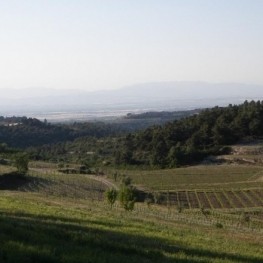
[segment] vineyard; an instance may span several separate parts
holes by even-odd
[[[195,175],[197,169],[192,170],[192,175],[197,176],[194,182],[202,182],[193,184],[192,188],[168,190],[139,190],[142,200],[136,203],[133,211],[125,211],[118,201],[112,207],[106,202],[104,193],[106,189],[119,186],[121,177],[114,181],[110,174],[104,175],[70,174],[64,174],[57,171],[57,166],[53,164],[36,162],[31,164],[28,174],[22,177],[16,174],[15,168],[8,166],[0,166],[0,225],[1,229],[0,238],[1,243],[0,254],[0,262],[87,262],[87,258],[91,258],[93,262],[236,262],[262,262],[263,208],[263,196],[262,187],[246,188],[223,188],[224,184],[220,177],[220,167],[214,168],[215,180],[221,188],[199,188],[207,184],[209,172],[203,173],[204,167],[199,167],[199,174]],[[223,167],[232,171],[232,183],[239,183],[235,176],[245,180],[260,179],[260,169],[256,167],[250,170],[249,176],[245,175],[249,170],[241,169],[237,171],[232,167]],[[167,170],[167,174],[163,173],[171,181],[175,170]],[[153,174],[153,171],[142,171],[141,174]],[[181,187],[185,186],[185,181],[181,179]],[[188,167],[179,171],[187,172]],[[152,202],[148,202],[149,197],[153,197]],[[153,177],[153,181],[157,183],[158,179]],[[180,182],[177,176],[176,186]],[[73,255],[78,261],[72,261]],[[136,171],[129,171],[131,176]],[[136,257],[135,261],[130,256]],[[216,172],[218,168],[218,177]]]
[[[198,209],[202,208],[209,209],[220,209],[243,208],[263,208],[263,191],[262,187],[257,189],[241,190],[237,190],[229,191],[231,190],[213,191],[199,191],[201,190],[193,191],[194,190],[186,191],[176,191],[158,192],[160,195],[159,199],[159,203],[163,205],[167,205],[168,204],[183,208],[190,209]]]
[[[173,169],[153,170],[123,170],[120,172],[129,176],[132,180],[134,184],[145,189],[157,191],[177,190],[182,189],[182,190],[199,189],[201,190],[206,189],[238,189],[252,187],[263,187],[263,181],[259,180],[263,177],[263,166],[245,165],[199,165],[197,166],[193,166]]]
[[[222,222],[224,226],[237,227],[242,221],[240,214],[244,213],[249,216],[250,223],[240,226],[250,230],[256,229],[261,231],[263,224],[263,189],[261,186],[262,168],[259,167],[223,165],[225,166],[203,166],[189,167],[169,170],[141,171],[138,174],[136,170],[118,171],[119,174],[124,173],[132,178],[132,183],[137,187],[137,203],[135,207],[135,212],[145,216],[152,216],[158,218],[187,222],[194,224],[214,225],[218,222]],[[109,174],[113,172],[107,171],[108,175],[65,174],[58,172],[55,164],[40,162],[35,162],[30,164],[30,170],[27,176],[23,179],[15,180],[12,177],[12,184],[16,186],[11,189],[3,189],[3,182],[0,181],[0,188],[3,190],[15,190],[20,192],[40,194],[42,196],[58,198],[62,200],[69,198],[79,202],[80,200],[95,201],[104,201],[105,197],[104,193],[107,189],[115,187],[117,189],[122,177],[114,181]],[[2,173],[12,173],[15,168],[4,166],[0,168]],[[114,209],[121,209],[117,202]],[[164,190],[165,186],[169,186]]]
[[[234,213],[245,212],[250,214],[251,218],[263,219],[262,213],[263,205],[263,170],[262,166],[250,165],[233,165],[225,164],[223,165],[202,165],[166,170],[124,170],[120,172],[127,175],[132,179],[132,181],[140,191],[139,199],[158,204],[162,206],[169,207],[186,211],[189,210],[201,210],[205,209],[211,211],[216,211],[225,213]]]

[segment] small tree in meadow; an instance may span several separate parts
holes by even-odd
[[[118,194],[117,190],[112,188],[112,189],[107,190],[105,193],[106,198],[108,203],[110,204],[111,208],[112,208],[113,205],[117,199]]]
[[[28,167],[29,159],[27,155],[28,154],[22,153],[18,154],[17,154],[15,158],[15,165],[18,171],[18,173],[22,174],[26,174],[27,170],[28,172]]]
[[[130,186],[126,186],[124,185],[119,192],[119,200],[123,208],[127,211],[132,211],[134,209],[135,199],[134,189]]]

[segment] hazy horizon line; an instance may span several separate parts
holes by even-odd
[[[98,92],[103,91],[120,90],[126,88],[131,88],[135,86],[143,85],[160,84],[167,84],[171,83],[171,84],[175,83],[180,84],[205,84],[220,85],[224,84],[225,85],[241,85],[250,86],[248,85],[255,86],[263,86],[263,83],[254,83],[229,81],[215,82],[203,80],[195,80],[191,81],[187,80],[167,80],[163,81],[159,80],[157,81],[150,81],[136,82],[113,88],[90,89],[80,88],[61,88],[53,87],[39,86],[17,87],[0,87],[0,90],[11,90],[15,91],[39,89],[44,90],[59,91],[63,90],[64,91],[71,91],[92,92]]]

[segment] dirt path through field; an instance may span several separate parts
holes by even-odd
[[[119,189],[118,186],[113,183],[106,178],[101,176],[92,175],[86,174],[81,174],[81,175],[96,181],[98,181],[104,184],[110,188],[116,189],[117,190]],[[49,173],[53,174],[60,173],[56,170],[51,168],[32,168],[29,170],[36,172],[42,173],[45,174]]]
[[[83,175],[86,177],[90,178],[90,179],[98,181],[106,185],[110,188],[116,189],[117,190],[119,189],[118,186],[113,183],[105,178],[105,177],[98,176],[92,175]]]

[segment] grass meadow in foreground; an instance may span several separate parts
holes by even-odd
[[[78,263],[85,262],[150,262],[247,262],[258,263],[263,261],[263,234],[221,229],[213,226],[205,226],[184,224],[170,220],[163,220],[149,216],[145,216],[137,212],[126,212],[117,207],[111,209],[102,202],[45,196],[40,193],[1,191],[0,196],[0,262],[6,263],[17,262],[74,262]]]

